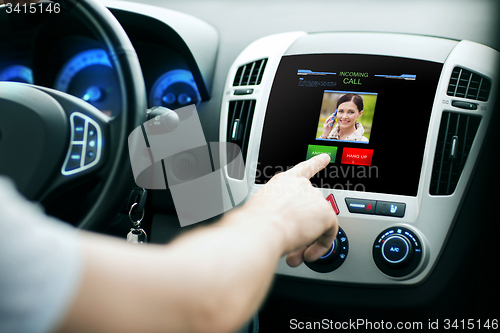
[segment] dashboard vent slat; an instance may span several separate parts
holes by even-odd
[[[447,91],[447,95],[451,96],[483,101],[487,101],[488,99],[491,87],[491,81],[484,76],[459,67],[455,67],[452,72]]]
[[[233,86],[238,86],[259,85],[262,81],[262,79],[264,72],[265,67],[267,63],[267,58],[261,59],[244,65],[239,67],[237,71],[233,82]]]
[[[249,141],[254,113],[256,100],[239,100],[237,101],[230,101],[228,113],[227,142],[234,143],[240,147],[243,159],[246,162]],[[244,166],[228,167],[228,173],[229,177],[237,179],[243,179],[245,171],[243,167]],[[237,152],[229,147],[227,151],[227,161],[230,162],[236,157]]]
[[[430,195],[451,195],[455,190],[464,167],[480,123],[480,117],[470,115],[448,112],[443,112],[438,137],[433,167],[430,189]]]

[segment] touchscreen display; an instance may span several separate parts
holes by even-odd
[[[286,56],[282,58],[273,83],[267,107],[256,173],[256,184],[265,184],[274,174],[287,170],[302,161],[321,153],[328,153],[332,159],[329,166],[312,178],[311,182],[318,187],[340,190],[363,191],[413,196],[417,194],[424,150],[432,107],[442,64],[421,60],[387,56],[348,54],[311,54]]]

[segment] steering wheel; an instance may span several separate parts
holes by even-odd
[[[121,110],[117,115],[111,118],[104,115],[96,108],[80,99],[65,93],[40,86],[9,82],[0,82],[0,173],[13,179],[19,191],[28,199],[45,203],[54,201],[69,189],[78,189],[92,179],[99,183],[99,190],[92,202],[85,210],[77,224],[79,228],[95,230],[105,220],[115,215],[133,181],[128,153],[127,137],[130,132],[146,120],[146,93],[141,69],[137,55],[127,35],[115,17],[98,0],[60,0],[61,8],[72,14],[88,27],[104,45],[117,78],[121,97]]]

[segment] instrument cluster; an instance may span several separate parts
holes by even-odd
[[[121,108],[121,99],[116,71],[105,47],[100,43],[84,33],[62,36],[55,40],[44,41],[48,36],[41,33],[26,37],[25,44],[31,43],[35,45],[34,52],[29,48],[19,47],[18,43],[6,42],[2,43],[2,49],[6,50],[0,57],[0,81],[11,81],[44,86],[68,93],[81,99],[91,104],[108,116],[113,117],[119,113]],[[198,105],[202,100],[199,90],[192,73],[183,57],[171,47],[148,41],[137,40],[136,36],[132,40],[142,67],[148,99],[148,107],[161,106],[174,109],[193,104]]]

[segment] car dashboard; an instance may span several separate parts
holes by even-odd
[[[35,24],[26,23],[12,24],[12,29],[16,30],[16,37],[11,40],[3,40],[0,58],[0,80],[20,82],[39,85],[67,93],[87,101],[109,117],[115,116],[120,109],[121,98],[119,92],[118,81],[102,41],[97,40],[89,30],[77,20],[65,14],[49,20],[40,28],[34,28]],[[134,46],[140,61],[146,89],[148,108],[162,106],[174,109],[193,104],[198,105],[204,100],[209,100],[208,89],[204,79],[210,82],[218,43],[217,36],[212,27],[199,20],[189,17],[188,24],[199,25],[198,29],[203,29],[204,34],[191,39],[191,43],[199,43],[199,39],[205,38],[211,41],[211,50],[205,52],[201,60],[196,62],[185,40],[189,41],[189,37],[181,36],[170,26],[165,23],[165,16],[172,16],[176,20],[186,19],[182,14],[165,10],[154,17],[148,16],[149,7],[142,7],[143,13],[120,9],[112,9],[115,16],[119,18]],[[198,63],[204,65],[203,79]]]
[[[366,285],[404,285],[420,283],[431,272],[449,232],[478,155],[494,108],[495,98],[490,89],[496,90],[499,57],[495,50],[475,43],[420,36],[371,33],[323,33],[309,34],[297,32],[263,38],[248,47],[236,61],[229,73],[223,103],[221,127],[221,138],[239,144],[246,159],[245,173],[228,168],[228,180],[236,182],[247,181],[254,193],[275,174],[288,169],[302,160],[326,151],[331,157],[331,164],[310,181],[336,204],[341,228],[331,254],[316,263],[307,263],[298,268],[289,268],[283,260],[278,269],[280,274],[326,281]],[[322,138],[321,133],[325,117],[335,112],[334,102],[346,94],[356,94],[364,100],[364,114],[359,118],[369,139],[364,142]],[[262,77],[252,84],[252,71],[258,71]],[[266,59],[265,69],[256,64]],[[251,130],[243,126],[248,121],[252,122]],[[283,132],[283,122],[288,125]]]
[[[427,320],[494,319],[499,312],[488,305],[500,289],[490,270],[497,255],[495,209],[499,183],[497,141],[494,125],[500,120],[498,102],[500,65],[499,40],[493,13],[499,6],[491,0],[476,8],[473,2],[422,3],[418,9],[408,3],[389,12],[393,20],[376,21],[371,12],[383,9],[364,0],[359,23],[328,22],[330,12],[337,10],[334,4],[313,1],[310,6],[329,9],[314,15],[297,0],[284,10],[284,2],[256,5],[244,2],[215,1],[211,4],[198,2],[149,3],[197,15],[206,21],[172,10],[126,1],[103,1],[122,24],[133,44],[142,67],[148,107],[163,106],[173,110],[195,103],[207,142],[228,142],[240,146],[244,166],[229,166],[233,152],[222,148],[218,155],[233,207],[245,202],[273,176],[319,153],[329,153],[332,162],[310,181],[331,204],[339,219],[339,233],[328,253],[318,261],[290,268],[283,257],[277,268],[275,281],[261,312],[261,332],[285,331],[294,322],[318,322],[325,318],[342,322],[363,317],[367,320],[420,320],[427,326]],[[67,92],[90,103],[112,119],[120,109],[120,96],[115,95],[116,78],[100,41],[72,19],[62,18],[37,31],[23,26],[17,39],[2,41],[0,57],[0,81],[19,81]],[[150,190],[146,229],[153,243],[165,243],[191,227],[180,227],[170,191]],[[326,122],[338,113],[336,102],[345,95],[361,97],[365,105],[359,121],[364,130],[362,141],[323,137]],[[471,12],[473,22],[455,28],[453,14],[463,21]],[[349,4],[341,4],[338,13],[350,9]],[[230,190],[244,187],[244,196]],[[420,18],[407,13],[414,9]],[[450,15],[437,22],[449,10]]]

